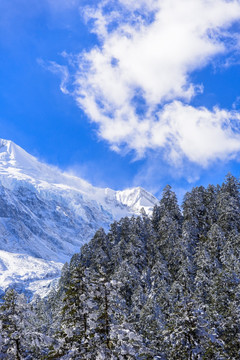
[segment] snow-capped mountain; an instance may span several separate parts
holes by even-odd
[[[148,214],[157,202],[155,197],[140,187],[121,191],[95,187],[84,180],[75,176],[62,172],[58,169],[40,162],[17,145],[10,141],[0,139],[0,289],[4,290],[7,286],[12,285],[19,287],[23,287],[31,292],[45,291],[54,278],[58,277],[63,263],[69,260],[74,253],[79,252],[80,247],[90,239],[99,227],[107,228],[111,222],[125,216],[130,216],[134,214],[139,214],[142,206]]]

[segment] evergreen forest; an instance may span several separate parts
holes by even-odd
[[[154,207],[152,215],[148,217],[143,210],[141,216],[127,217],[113,223],[107,234],[102,228],[98,230],[92,240],[81,248],[81,252],[73,256],[70,263],[64,265],[58,287],[46,298],[35,297],[31,302],[23,294],[19,294],[13,289],[7,289],[0,305],[0,359],[33,360],[37,359],[130,360],[173,360],[214,359],[219,360],[240,359],[240,182],[229,173],[222,185],[194,188],[185,194],[181,209],[178,204],[176,195],[169,185],[165,187],[158,205]]]

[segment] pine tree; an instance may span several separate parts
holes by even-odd
[[[81,253],[73,255],[70,265],[65,264],[58,288],[52,291],[48,298],[43,300],[35,299],[34,307],[12,290],[6,293],[0,312],[1,335],[0,339],[1,353],[0,357],[8,359],[45,359],[124,360],[186,360],[190,359],[207,360],[238,360],[240,351],[240,223],[240,212],[239,181],[229,174],[222,186],[197,187],[185,195],[183,206],[183,216],[178,206],[176,196],[169,185],[164,189],[161,201],[155,207],[151,219],[143,210],[140,217],[125,218],[113,223],[107,235],[103,229],[99,229],[91,241],[82,247]],[[47,352],[47,342],[52,350]],[[54,333],[55,339],[51,338]]]
[[[233,231],[240,232],[240,193],[239,195],[240,183],[236,178],[230,174],[228,174],[225,179],[225,181],[222,185],[218,194],[217,200],[218,222],[219,226],[227,233]]]
[[[22,324],[21,313],[18,314],[18,302],[19,298],[17,293],[12,289],[7,291],[3,299],[4,303],[0,309],[1,333],[1,353],[9,355],[9,359],[14,359],[21,360],[21,354],[23,350],[21,348],[21,340]]]
[[[0,330],[1,334],[0,339],[0,352],[3,356],[3,358],[21,360],[27,358],[37,358],[46,353],[48,345],[52,340],[37,330],[37,321],[36,316],[30,304],[28,304],[23,294],[19,295],[14,289],[7,290],[3,299],[4,303],[0,307]]]
[[[88,278],[86,275],[86,270],[80,265],[70,270],[70,276],[68,285],[65,285],[66,289],[62,304],[61,313],[59,314],[61,326],[60,330],[57,333],[58,345],[50,351],[48,359],[57,357],[55,356],[63,356],[70,353],[73,358],[77,358],[79,355],[84,356],[89,351],[91,331],[89,321],[89,316],[91,304],[89,297],[89,289]]]
[[[172,191],[169,185],[164,188],[162,198],[159,206],[160,214],[159,219],[157,225],[157,230],[159,241],[159,249],[161,253],[164,257],[168,265],[169,270],[173,277],[179,269],[178,256],[178,251],[182,229],[182,216],[178,205],[177,200],[176,194]]]
[[[214,359],[219,359],[219,357],[214,357],[213,354],[217,355],[220,351],[221,346],[214,328],[212,330],[211,326],[206,319],[203,309],[197,306],[191,299],[185,298],[175,306],[175,311],[171,316],[168,322],[166,329],[164,332],[165,340],[165,351],[167,359],[176,360]]]
[[[235,232],[237,231],[232,231],[228,236],[221,250],[220,257],[222,265],[221,274],[216,280],[216,310],[219,314],[219,332],[224,343],[225,350],[229,358],[234,359],[238,359],[240,352],[240,261],[239,263],[240,255],[240,235]]]

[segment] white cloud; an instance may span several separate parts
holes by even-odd
[[[203,86],[191,82],[190,76],[193,71],[201,68],[210,63],[216,56],[226,54],[236,47],[236,34],[232,34],[227,30],[234,22],[240,19],[240,2],[236,0],[169,0],[133,1],[119,0],[118,4],[112,12],[106,11],[107,1],[102,2],[95,10],[87,8],[86,16],[95,20],[94,30],[100,38],[101,45],[78,56],[79,67],[75,75],[75,90],[74,95],[79,105],[86,113],[92,121],[98,123],[100,136],[111,144],[112,148],[119,151],[124,147],[131,150],[135,150],[138,156],[144,156],[147,150],[165,148],[167,158],[176,163],[184,157],[203,166],[216,159],[224,159],[234,156],[240,149],[240,136],[236,124],[240,119],[239,113],[216,108],[211,111],[204,108],[195,108],[190,105],[193,98],[198,92],[204,91]],[[144,103],[144,109],[141,114],[137,108]]]
[[[127,8],[131,10],[136,10],[142,8],[140,9],[154,10],[158,8],[158,0],[140,0],[136,1],[134,0],[119,0],[119,2],[125,6]]]
[[[152,135],[151,144],[156,146],[160,143],[159,136],[162,132],[162,125],[167,130],[165,138],[170,145],[171,149],[170,156],[173,161],[177,161],[183,157],[187,157],[190,161],[195,162],[203,166],[207,166],[210,161],[217,159],[225,159],[229,157],[233,157],[240,149],[240,134],[238,130],[240,119],[240,113],[230,111],[222,110],[216,107],[212,112],[204,108],[195,108],[189,105],[182,104],[181,102],[176,101],[165,106],[159,115],[159,120],[152,128]]]

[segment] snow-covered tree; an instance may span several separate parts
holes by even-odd
[[[58,342],[57,346],[52,348],[48,357],[56,358],[56,356],[63,356],[67,354],[73,356],[80,356],[87,358],[87,354],[89,350],[91,341],[90,339],[92,333],[90,317],[91,307],[92,306],[89,293],[90,287],[87,272],[84,267],[78,265],[78,266],[72,268],[70,272],[69,282],[65,286],[66,288],[64,297],[62,303],[61,311],[59,315],[60,321],[60,328],[56,335]]]
[[[31,305],[27,303],[26,299],[23,294],[19,295],[14,289],[7,290],[3,299],[3,303],[0,307],[0,353],[3,359],[15,359],[17,360],[37,358],[47,353],[47,347],[51,342],[50,338],[37,330],[37,322],[36,315],[33,311]]]
[[[218,336],[214,328],[211,327],[206,318],[204,311],[191,300],[186,298],[176,305],[174,313],[170,317],[164,332],[165,352],[167,359],[178,360],[221,359],[218,356],[221,350],[221,343],[218,339]],[[216,357],[213,357],[215,353]]]
[[[169,185],[164,189],[162,198],[150,218],[143,210],[140,216],[126,217],[112,224],[108,233],[100,228],[91,241],[82,247],[81,252],[73,256],[69,265],[65,264],[59,286],[51,292],[47,299],[35,299],[34,304],[28,304],[22,295],[10,290],[6,293],[0,312],[1,339],[1,359],[57,359],[68,360],[72,359],[97,360],[194,360],[220,360],[239,359],[240,347],[240,210],[239,181],[229,174],[222,186],[197,187],[185,195],[182,213],[179,208],[176,196]],[[47,342],[51,350],[47,351]]]
[[[239,194],[240,185],[239,181],[235,177],[230,174],[228,174],[225,179],[225,181],[222,185],[218,194],[217,201],[218,223],[221,228],[226,232],[230,232],[234,230],[238,232],[240,231],[240,192]]]

